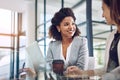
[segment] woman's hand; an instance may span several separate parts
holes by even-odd
[[[69,66],[66,70],[64,74],[69,77],[80,77],[89,78],[89,76],[94,76],[94,70],[81,70],[79,67],[75,66]]]
[[[22,71],[20,75],[20,76],[25,78],[27,74],[28,75],[32,77],[35,77],[36,75],[36,73],[33,69],[29,68],[25,68],[23,69],[22,70]],[[21,74],[24,73],[25,73],[26,71],[26,74]]]
[[[65,74],[72,75],[82,75],[83,74],[83,70],[82,70],[76,66],[70,66],[66,69]]]

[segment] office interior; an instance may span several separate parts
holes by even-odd
[[[73,12],[75,13],[76,19],[76,23],[81,32],[81,36],[87,38],[88,40],[89,56],[94,57],[95,59],[95,68],[99,68],[103,66],[104,60],[104,56],[105,50],[106,40],[108,36],[113,29],[115,29],[115,26],[111,26],[106,24],[105,20],[102,16],[102,7],[101,9],[102,0],[3,0],[1,1],[0,2],[0,29],[0,80],[3,78],[7,78],[11,79],[16,77],[17,79],[19,76],[19,70],[22,66],[25,61],[25,53],[24,49],[28,46],[35,41],[37,41],[41,50],[42,50],[43,55],[46,56],[48,45],[51,40],[48,36],[48,30],[51,23],[51,19],[56,11],[63,7],[68,7],[72,8]]]

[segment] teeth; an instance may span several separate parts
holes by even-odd
[[[71,32],[73,31],[69,31],[67,32]]]

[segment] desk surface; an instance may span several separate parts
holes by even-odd
[[[91,77],[85,76],[77,77],[73,76],[75,77],[69,77],[57,75],[55,73],[51,72],[40,72],[38,75],[38,80],[101,80],[99,76],[89,76]]]
[[[100,77],[98,76],[90,76],[90,77],[86,75],[81,75],[83,76],[79,75],[74,75],[76,74],[72,75],[68,76],[69,75],[65,76],[67,75],[61,75],[63,76],[55,74],[52,70],[53,69],[48,68],[48,70],[46,66],[46,69],[41,63],[40,68],[38,74],[38,80],[100,80]]]

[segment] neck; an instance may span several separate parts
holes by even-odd
[[[71,38],[65,38],[62,40],[62,44],[67,44],[71,43],[73,39]]]

